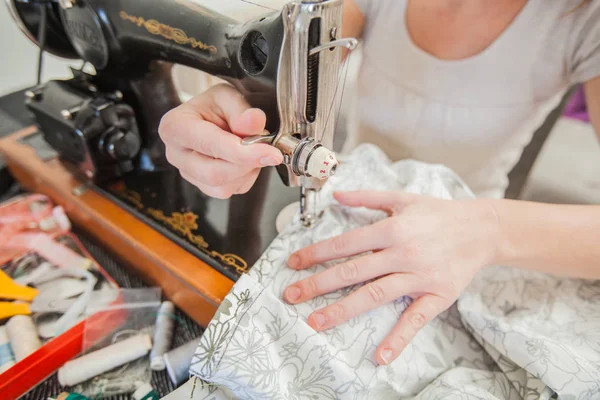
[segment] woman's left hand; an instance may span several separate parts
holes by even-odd
[[[388,212],[389,217],[372,225],[354,230],[303,249],[291,255],[288,263],[292,269],[305,269],[324,262],[363,254],[289,286],[284,292],[284,299],[291,304],[301,303],[320,295],[366,281],[373,280],[343,299],[311,314],[308,319],[309,325],[317,331],[326,330],[363,313],[404,296],[409,296],[415,300],[405,311],[392,331],[377,348],[376,357],[378,363],[387,364],[396,359],[421,328],[454,303],[480,268],[494,263],[500,232],[497,216],[492,203],[486,200],[444,200],[398,192],[349,192],[336,194],[336,199],[343,205],[383,210]]]

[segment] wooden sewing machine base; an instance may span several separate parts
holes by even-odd
[[[23,138],[36,132],[37,128],[29,127],[0,140],[0,153],[5,157],[9,170],[17,181],[27,190],[47,195],[57,204],[63,206],[72,223],[86,232],[101,243],[128,266],[137,271],[148,283],[162,288],[164,295],[198,323],[205,326],[209,323],[220,303],[233,285],[233,280],[225,276],[212,267],[136,217],[103,195],[84,185],[56,158],[44,161],[38,155],[35,149],[19,141]]]

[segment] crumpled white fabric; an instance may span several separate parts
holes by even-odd
[[[332,197],[333,190],[401,190],[448,199],[468,198],[473,195],[457,176],[445,167],[412,161],[390,162],[381,150],[371,145],[361,145],[349,156],[323,190],[320,200],[327,205],[324,217],[313,229],[306,230],[296,221],[277,237],[255,266],[235,284],[204,333],[191,365],[192,380],[178,393],[185,399],[420,399],[546,400],[558,394],[560,399],[600,400],[600,282],[558,279],[543,274],[502,267],[490,267],[481,271],[457,303],[426,326],[408,346],[399,358],[387,366],[378,366],[374,360],[374,350],[389,332],[411,300],[402,298],[325,332],[317,333],[306,324],[308,314],[354,291],[359,285],[335,292],[296,306],[281,301],[282,291],[290,284],[329,267],[323,264],[305,271],[294,271],[286,267],[287,257],[297,249],[385,217],[381,212],[341,207]]]

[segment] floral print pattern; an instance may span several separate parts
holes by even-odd
[[[325,332],[316,333],[305,323],[309,313],[354,291],[359,285],[329,294],[293,307],[281,301],[282,292],[287,285],[331,266],[327,263],[302,272],[286,268],[287,256],[297,249],[354,228],[373,223],[384,216],[379,212],[341,207],[332,197],[333,190],[402,190],[449,199],[470,198],[472,194],[455,174],[443,167],[413,161],[389,162],[380,150],[370,145],[362,145],[347,158],[321,193],[321,203],[327,205],[324,217],[313,229],[307,230],[296,221],[280,234],[253,268],[238,280],[203,335],[191,365],[193,391],[185,385],[185,393],[173,394],[169,399],[219,400],[224,399],[364,399],[463,400],[478,399],[501,400],[583,400],[600,399],[600,285],[596,282],[560,279],[537,273],[502,267],[490,267],[481,271],[457,303],[426,326],[408,346],[399,358],[387,366],[378,366],[374,360],[374,351],[412,300],[404,297]]]

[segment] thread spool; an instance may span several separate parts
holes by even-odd
[[[177,386],[189,379],[189,368],[196,349],[198,346],[200,339],[198,338],[166,353],[163,357],[169,377],[173,384]]]
[[[170,350],[173,333],[174,323],[173,317],[175,310],[173,303],[166,301],[161,304],[156,321],[153,345],[150,357],[151,369],[157,371],[161,371],[166,368],[163,355]]]
[[[0,326],[0,374],[1,374],[10,368],[15,364],[15,359],[10,343],[7,332],[6,326]]]
[[[73,386],[122,365],[135,360],[148,354],[152,346],[150,335],[144,334],[140,334],[88,354],[68,362],[58,370],[58,379],[60,384],[64,386]]]
[[[138,383],[138,387],[136,391],[132,395],[133,400],[159,400],[159,396],[150,384],[146,383]]]
[[[6,329],[7,333],[13,353],[17,362],[22,360],[34,352],[42,346],[42,344],[38,336],[37,330],[31,316],[19,315],[11,318],[6,325]]]

